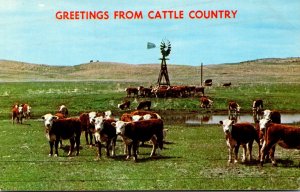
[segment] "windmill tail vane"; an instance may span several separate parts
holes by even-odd
[[[157,46],[153,43],[149,42],[147,44],[147,49],[151,49],[156,47]]]

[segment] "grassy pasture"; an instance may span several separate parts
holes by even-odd
[[[269,162],[262,168],[255,163],[227,165],[227,150],[223,133],[219,125],[192,126],[180,125],[165,125],[169,130],[169,135],[160,156],[150,159],[149,156],[151,148],[147,147],[140,147],[139,162],[127,161],[122,153],[124,147],[119,139],[117,143],[117,157],[108,159],[105,155],[100,159],[96,160],[96,147],[91,148],[85,145],[82,136],[82,142],[80,155],[76,157],[67,157],[68,141],[64,141],[66,147],[59,150],[59,157],[48,157],[49,147],[46,139],[41,121],[33,120],[26,121],[23,125],[12,125],[8,120],[1,120],[0,129],[0,154],[1,160],[0,189],[5,190],[147,190],[187,190],[204,189],[208,190],[217,189],[227,190],[232,189],[240,190],[245,189],[251,190],[260,189],[299,189],[300,183],[299,162],[300,158],[298,150],[283,150],[278,146],[276,153],[279,165],[273,168]],[[257,157],[257,144],[254,144],[254,157]]]
[[[106,82],[26,82],[0,83],[0,164],[2,171],[0,175],[0,189],[5,190],[139,190],[151,189],[153,190],[210,189],[299,189],[300,185],[299,160],[300,160],[299,151],[293,150],[284,150],[278,147],[275,155],[279,161],[279,167],[274,168],[268,163],[262,168],[255,164],[245,164],[227,165],[227,149],[223,133],[219,125],[212,125],[190,126],[178,124],[166,124],[165,127],[169,129],[166,147],[161,153],[162,156],[152,159],[148,158],[151,148],[140,148],[140,162],[125,161],[122,152],[122,143],[118,141],[117,158],[108,158],[103,156],[100,160],[96,160],[96,149],[87,147],[82,136],[82,149],[79,157],[66,157],[67,151],[60,149],[60,158],[48,157],[49,147],[45,137],[42,122],[37,118],[46,113],[54,113],[60,104],[66,104],[69,108],[72,116],[77,116],[80,112],[93,110],[104,111],[109,109],[118,114],[122,113],[117,108],[117,104],[125,98],[124,87],[140,85],[138,83]],[[214,100],[214,113],[226,111],[227,101],[236,100],[242,107],[242,112],[250,112],[252,100],[256,98],[264,99],[266,108],[275,109],[282,111],[300,112],[299,96],[300,84],[278,83],[276,84],[243,84],[229,88],[214,86],[206,90],[206,94]],[[199,109],[199,102],[197,98],[173,98],[161,99],[152,98],[154,111],[195,111],[201,113],[207,113],[203,109]],[[30,104],[35,118],[27,121],[22,125],[12,125],[10,121],[10,108],[14,102],[25,102]],[[257,145],[254,143],[254,155],[257,156]],[[133,108],[137,105],[131,97]],[[63,142],[68,145],[68,141]]]

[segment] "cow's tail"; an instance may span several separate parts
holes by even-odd
[[[163,125],[163,121],[161,121],[161,126],[157,135],[158,148],[159,147],[162,151],[163,147],[163,130],[164,126]]]

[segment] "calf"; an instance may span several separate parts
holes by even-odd
[[[84,113],[80,114],[80,116],[79,118],[81,122],[81,130],[85,132],[85,135],[86,145],[88,145],[92,146],[93,144],[93,139],[94,125],[93,118],[89,118],[91,117],[90,114],[94,114],[95,113],[96,115],[96,112],[92,112],[90,113]]]
[[[213,101],[209,99],[209,98],[205,96],[201,96],[200,99],[200,106],[201,108],[205,108],[206,109],[211,107],[213,103]]]
[[[128,122],[118,121],[112,124],[116,127],[116,133],[122,137],[128,147],[128,150],[127,159],[129,159],[131,155],[131,147],[133,150],[133,157],[134,161],[137,161],[137,151],[139,142],[147,141],[151,140],[153,144],[152,152],[151,153],[150,158],[154,155],[157,148],[163,149],[163,121],[160,119],[153,119],[149,120],[143,120],[135,122]]]
[[[127,109],[131,108],[130,107],[130,103],[131,105],[130,101],[126,101],[120,104],[118,104],[118,108],[122,110]]]
[[[228,148],[229,154],[229,158],[228,162],[231,163],[233,159],[232,157],[233,153],[233,149],[235,155],[234,159],[234,163],[238,163],[238,154],[239,146],[242,145],[243,147],[243,155],[242,162],[246,162],[247,156],[246,158],[247,147],[249,151],[250,161],[252,161],[252,147],[254,140],[258,143],[259,149],[259,159],[260,157],[260,145],[258,132],[253,125],[247,122],[241,123],[235,123],[234,125],[234,121],[227,119],[223,121],[220,121],[220,124],[223,125],[223,130],[225,134],[226,141]]]
[[[116,122],[114,119],[105,119],[102,117],[97,117],[95,120],[95,134],[94,132],[95,137],[95,141],[98,145],[98,157],[101,157],[101,143],[104,142],[106,143],[106,155],[109,156],[110,156],[109,149],[111,145],[112,147],[112,156],[115,156],[115,149],[117,136],[116,131],[116,129],[112,124]]]
[[[260,120],[260,129],[261,131],[264,135],[265,141],[262,147],[261,151],[262,155],[260,161],[262,167],[266,156],[270,153],[270,157],[273,165],[276,166],[276,161],[274,157],[275,149],[270,152],[270,148],[271,150],[277,144],[284,148],[289,149],[300,149],[300,127],[294,127],[294,126],[278,124],[274,123],[269,119],[264,119]]]
[[[44,123],[46,128],[46,137],[47,137],[49,141],[50,149],[49,156],[53,156],[53,146],[55,146],[55,156],[58,156],[58,144],[61,139],[66,140],[64,139],[69,139],[70,141],[70,149],[68,155],[69,156],[71,156],[74,149],[75,142],[76,144],[76,155],[79,155],[80,140],[81,130],[81,123],[79,118],[75,118],[57,119],[59,118],[50,114],[47,114],[41,117],[44,119]]]
[[[138,104],[137,109],[138,110],[140,110],[146,108],[149,110],[150,110],[151,106],[151,101],[149,100],[145,100],[147,101],[142,101]]]
[[[16,123],[21,123],[22,125],[22,120],[24,116],[23,115],[23,107],[16,104],[16,105],[13,106],[12,111],[12,123],[13,125],[16,119]]]

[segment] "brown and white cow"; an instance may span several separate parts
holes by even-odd
[[[252,105],[252,109],[254,121],[255,122],[261,119],[262,118],[263,106],[263,100],[259,99],[257,99],[253,101]]]
[[[196,88],[195,86],[195,94],[198,95],[199,95],[200,92],[203,97],[204,95],[204,93],[205,87],[201,86],[197,86]]]
[[[25,103],[26,104],[23,104],[21,105],[24,118],[26,119],[30,119],[31,115],[31,106],[29,106],[29,105]]]
[[[163,149],[163,121],[160,119],[152,119],[148,120],[143,120],[135,122],[128,122],[118,121],[112,124],[116,127],[116,133],[122,137],[128,147],[128,151],[127,158],[125,159],[129,159],[131,156],[131,147],[133,150],[133,157],[134,161],[137,161],[137,151],[139,143],[140,142],[147,141],[151,140],[153,145],[152,150],[150,157],[151,157],[156,154],[155,153],[157,148]]]
[[[139,95],[142,97],[151,97],[152,95],[152,87],[148,88],[141,86],[138,87]]]
[[[98,157],[101,157],[101,144],[102,142],[106,143],[105,148],[106,146],[106,155],[109,156],[110,156],[110,146],[112,149],[112,154],[111,154],[114,158],[115,154],[115,150],[116,142],[117,138],[116,129],[112,124],[116,122],[114,119],[106,119],[101,116],[102,117],[96,117],[95,120],[95,130],[94,134],[95,138],[95,143],[98,144]]]
[[[76,155],[79,155],[80,140],[81,130],[81,122],[79,118],[74,118],[58,119],[58,117],[50,114],[47,114],[41,117],[44,121],[44,124],[46,128],[45,133],[46,131],[46,137],[47,137],[49,141],[50,149],[49,156],[53,156],[53,146],[55,146],[55,156],[58,156],[58,145],[60,140],[62,140],[69,139],[70,143],[70,147],[69,151],[68,156],[71,156],[74,149],[75,143],[76,145]]]
[[[130,101],[126,101],[120,104],[118,104],[118,108],[122,110],[127,109],[131,108],[130,107],[131,102]]]
[[[276,166],[276,161],[274,157],[275,150],[271,151],[271,154],[270,151],[277,144],[284,148],[289,149],[300,149],[300,127],[296,127],[289,125],[278,124],[274,123],[269,119],[261,119],[260,122],[260,129],[261,131],[264,135],[265,141],[262,147],[261,152],[262,155],[260,161],[262,167],[266,156],[270,153],[270,158],[272,162],[273,165]]]
[[[59,108],[58,112],[64,115],[65,119],[69,114],[67,107],[65,105],[61,105]]]
[[[16,123],[21,123],[22,125],[22,120],[24,116],[23,113],[23,107],[18,105],[19,104],[15,104],[12,109],[12,123],[13,125],[16,119]]]
[[[201,108],[205,108],[206,109],[211,107],[213,103],[213,101],[209,99],[209,98],[205,96],[201,96],[200,99],[200,106]]]
[[[252,147],[254,140],[258,143],[259,149],[259,159],[260,157],[260,149],[259,132],[252,124],[247,122],[239,123],[234,123],[234,121],[229,119],[222,121],[219,123],[223,126],[223,130],[225,134],[226,142],[228,148],[229,156],[228,163],[231,163],[233,160],[233,150],[234,152],[234,163],[238,163],[238,156],[239,146],[242,145],[243,147],[243,155],[242,162],[245,162],[247,159],[246,155],[247,153],[247,147],[249,151],[250,161],[252,161]]]
[[[228,106],[228,114],[229,118],[233,117],[237,117],[239,113],[241,108],[237,102],[233,101],[229,101]]]
[[[270,110],[266,109],[268,110],[264,110],[263,118],[265,119],[269,119],[272,120],[273,124],[274,123],[280,124],[281,122],[281,115],[279,111],[274,110]]]
[[[136,109],[139,110],[146,108],[149,110],[150,110],[151,106],[151,101],[149,100],[144,100],[146,101],[141,101],[138,105]]]
[[[127,97],[131,97],[131,94],[133,94],[133,97],[138,97],[138,89],[134,87],[129,87],[125,89],[126,93],[127,93]]]

